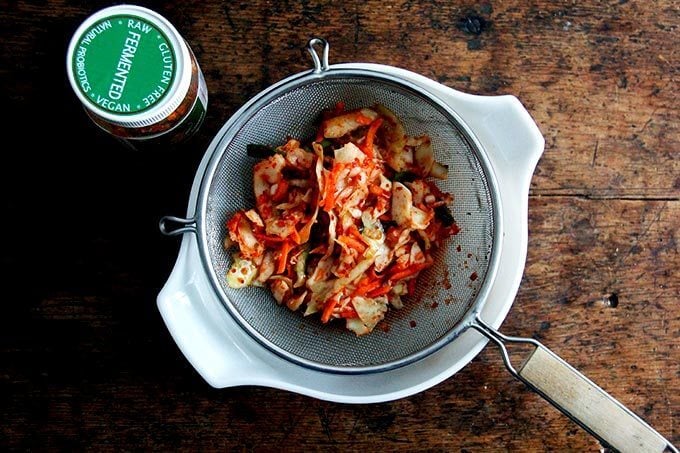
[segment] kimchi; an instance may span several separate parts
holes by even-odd
[[[348,110],[340,103],[333,109],[323,112],[315,138],[306,144],[292,137],[278,147],[249,145],[248,154],[262,159],[253,168],[254,208],[233,213],[228,220],[225,247],[233,250],[233,263],[226,276],[229,287],[268,286],[276,301],[292,310],[302,310],[305,316],[318,315],[322,323],[344,319],[348,329],[359,335],[370,333],[391,308],[402,308],[404,297],[415,292],[419,275],[434,264],[433,253],[449,237],[460,231],[448,207],[453,201],[453,195],[442,191],[434,184],[434,179],[447,179],[448,168],[435,160],[431,140],[427,135],[407,136],[400,120],[384,106]]]

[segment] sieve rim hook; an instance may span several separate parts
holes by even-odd
[[[307,46],[307,50],[310,54],[313,60],[314,66],[314,73],[321,73],[327,71],[329,68],[329,45],[328,41],[323,38],[316,37],[309,40]],[[322,53],[320,58],[316,48],[317,45],[322,45]]]
[[[186,233],[197,233],[196,218],[185,218],[173,216],[163,216],[159,221],[158,225],[161,233],[166,236],[177,236]],[[179,228],[173,229],[169,224],[177,224]]]

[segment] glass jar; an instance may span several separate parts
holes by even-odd
[[[206,114],[208,95],[205,81],[196,58],[187,43],[169,21],[154,11],[134,5],[119,5],[104,9],[87,18],[75,32],[68,49],[67,58],[67,72],[72,87],[92,121],[106,131],[132,144],[147,142],[178,143],[192,135],[200,126]]]

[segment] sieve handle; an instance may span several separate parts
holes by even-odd
[[[679,452],[668,441],[639,417],[554,353],[534,339],[505,336],[478,318],[472,326],[494,342],[501,348],[505,365],[513,375],[597,438],[605,445],[622,452]],[[518,371],[513,367],[506,347],[506,343],[525,344],[535,347],[528,358]]]

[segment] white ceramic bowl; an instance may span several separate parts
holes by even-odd
[[[195,234],[184,234],[175,267],[157,299],[158,307],[166,325],[184,355],[207,382],[217,388],[245,385],[256,385],[282,389],[330,401],[350,403],[372,403],[397,399],[423,391],[452,376],[472,360],[482,349],[488,340],[473,329],[469,329],[449,344],[421,360],[399,368],[377,373],[347,375],[318,371],[287,361],[265,348],[240,327],[224,307],[213,289],[202,263]],[[486,152],[500,192],[501,230],[503,234],[497,273],[479,317],[495,328],[499,327],[509,311],[520,283],[526,258],[528,193],[531,177],[544,148],[544,140],[537,126],[519,101],[513,96],[478,96],[461,93],[413,72],[384,65],[356,63],[333,65],[328,69],[360,69],[396,76],[419,87],[445,104],[462,118]],[[220,152],[221,138],[236,118],[249,107],[249,102],[227,122],[211,143],[197,171],[188,205],[187,218],[193,218],[202,176],[212,155]],[[283,80],[270,88],[283,85],[299,74]]]

